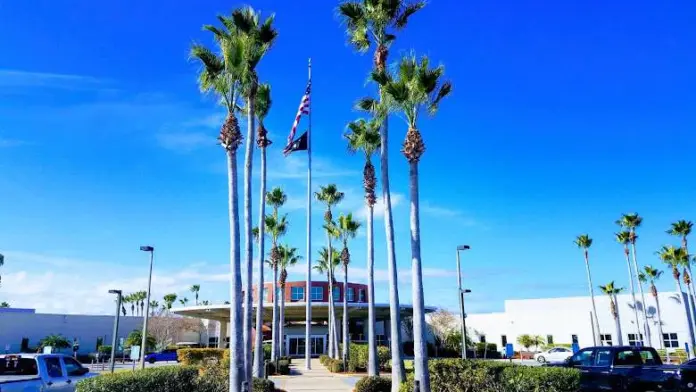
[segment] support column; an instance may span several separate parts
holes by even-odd
[[[222,349],[226,348],[226,342],[228,327],[228,322],[220,321],[220,331],[218,337],[218,348]]]

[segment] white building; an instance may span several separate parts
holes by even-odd
[[[591,319],[592,306],[590,296],[557,298],[512,300],[505,300],[504,312],[484,314],[468,314],[466,324],[469,331],[475,331],[471,339],[478,342],[484,340],[490,343],[496,343],[500,349],[507,343],[512,343],[516,350],[520,348],[517,342],[517,337],[524,334],[540,335],[550,344],[568,344],[576,342],[582,347],[594,345],[593,333],[595,333]],[[681,296],[675,292],[665,292],[658,295],[661,313],[663,336],[658,336],[658,320],[654,297],[646,293],[647,312],[651,341],[643,343],[657,348],[664,347],[669,349],[684,348],[691,332],[690,321],[685,312],[686,296]],[[638,330],[633,309],[633,302],[630,294],[621,294],[617,299],[622,335],[624,344],[633,344],[638,336]],[[600,333],[605,344],[618,344],[614,319],[610,312],[610,304],[608,296],[596,293],[595,298],[598,316]],[[638,322],[642,330],[643,318],[643,307],[638,294]]]

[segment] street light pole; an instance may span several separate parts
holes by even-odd
[[[461,334],[462,338],[461,351],[461,355],[462,359],[467,359],[466,346],[466,330],[465,321],[464,298],[464,294],[462,290],[462,281],[460,261],[460,256],[459,252],[461,251],[470,249],[470,245],[461,245],[457,247],[456,254],[457,269],[458,285],[458,292],[460,312],[461,322]]]
[[[110,372],[113,373],[115,364],[115,355],[117,340],[118,330],[119,326],[120,312],[122,297],[122,290],[109,290],[110,294],[117,294],[116,316],[115,314],[114,328],[112,340],[112,345],[110,363]]]
[[[144,317],[142,337],[142,341],[140,353],[140,363],[139,365],[142,370],[145,366],[145,354],[147,338],[147,331],[149,312],[150,303],[151,287],[154,253],[154,247],[150,246],[141,246],[139,250],[150,253],[150,263],[149,268],[148,287],[146,299],[146,308],[145,312],[143,316]]]

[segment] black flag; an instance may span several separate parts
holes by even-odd
[[[308,136],[306,131],[300,137],[284,148],[283,152],[286,156],[295,151],[303,151],[307,150],[308,146]]]

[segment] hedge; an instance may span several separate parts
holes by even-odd
[[[367,371],[369,356],[369,346],[366,344],[362,344],[350,343],[349,350],[348,371],[353,372],[359,372]],[[378,365],[381,370],[386,370],[389,366],[391,354],[388,348],[384,346],[377,346],[377,357]]]
[[[221,362],[225,358],[229,358],[229,349],[207,348],[186,348],[186,349],[177,349],[177,360],[183,365],[192,365],[199,366],[209,364],[210,362],[217,363]]]
[[[377,376],[368,376],[370,377],[365,377],[359,380],[355,385],[354,392],[391,392],[392,383],[390,378],[388,378]]]
[[[579,392],[579,372],[573,369],[541,367],[537,368],[511,364],[506,362],[499,362],[476,360],[445,359],[429,361],[431,392]],[[407,381],[400,386],[400,392],[412,392],[414,374],[410,374]]]
[[[106,374],[93,378],[86,379],[77,383],[76,388],[76,392],[149,392],[153,391],[180,392],[188,392],[195,391],[198,375],[198,368],[194,367],[174,366],[150,368],[132,372],[122,372],[110,374]]]

